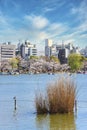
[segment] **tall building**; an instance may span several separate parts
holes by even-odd
[[[26,41],[25,42],[25,43],[20,45],[20,53],[22,58],[26,59],[30,56],[36,56],[37,54],[37,50],[36,45],[30,44],[30,42]]]
[[[85,48],[80,50],[80,54],[87,58],[87,45]]]
[[[64,64],[62,63],[67,63],[67,59],[70,53],[79,53],[79,48],[74,46],[73,45],[72,43],[64,44],[64,43],[57,45],[59,44],[52,44],[52,40],[48,39],[46,39],[45,42],[45,56],[50,57],[50,56],[54,56],[58,57],[61,63]],[[87,54],[86,52],[85,55]]]
[[[54,42],[50,39],[45,39],[45,46],[51,47],[53,43]]]
[[[59,58],[61,64],[63,64],[67,63],[67,60],[70,53],[69,49],[65,48],[64,49],[60,49],[58,54],[58,58]]]
[[[45,46],[45,55],[46,57],[50,57],[51,55],[51,48],[47,46]]]
[[[52,42],[52,40],[50,39],[45,39],[45,56],[50,57],[51,55]]]
[[[4,62],[2,61],[6,61],[10,60],[10,59],[15,57],[15,50],[16,46],[15,45],[11,45],[10,43],[6,44],[0,44],[0,63]]]

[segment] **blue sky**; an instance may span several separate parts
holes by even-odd
[[[56,42],[61,43],[63,39],[64,43],[66,43],[71,42],[75,44],[73,45],[77,45],[81,47],[85,47],[87,44],[87,0],[0,0],[0,43],[10,41],[13,43],[18,43],[19,39],[20,40],[22,41],[27,39],[32,43],[37,43],[41,48],[44,44],[44,39],[48,38],[51,39]]]

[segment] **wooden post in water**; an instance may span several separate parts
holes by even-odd
[[[16,96],[12,99],[14,99],[14,110],[18,109],[17,108],[16,100]]]
[[[77,100],[75,100],[75,112],[77,112]]]

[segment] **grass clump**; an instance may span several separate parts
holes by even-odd
[[[44,100],[44,96],[40,93],[38,94],[36,94],[36,98],[35,101],[37,113],[40,114],[48,113],[48,109],[47,105],[48,105],[46,97]]]
[[[36,95],[36,99],[35,101],[37,113],[38,114],[51,113],[49,114],[60,113],[68,113],[73,112],[74,106],[76,95],[76,87],[75,83],[72,79],[68,78],[66,79],[62,77],[63,78],[59,78],[58,81],[57,81],[53,83],[48,85],[45,95],[44,97],[42,94]]]

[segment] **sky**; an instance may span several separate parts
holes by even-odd
[[[39,48],[39,51],[42,51],[44,47],[45,39],[52,39],[54,42],[59,44],[63,42],[66,43],[72,42],[75,46],[83,47],[87,46],[87,0],[0,0],[0,43],[9,41],[16,44],[20,41],[19,40],[22,42],[26,40],[29,40],[32,44],[36,44]]]

